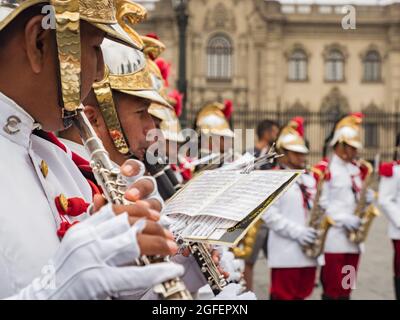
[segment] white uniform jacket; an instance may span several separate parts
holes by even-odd
[[[353,182],[359,190],[362,186],[362,182],[360,169],[356,165],[344,161],[337,156],[333,154],[329,168],[331,179],[325,182],[320,200],[320,204],[325,209],[327,214],[334,220],[342,215],[353,215],[356,207],[359,194],[353,191]],[[352,242],[348,239],[347,232],[344,227],[332,226],[328,232],[324,250],[325,253],[360,253],[360,246]]]
[[[89,185],[68,154],[52,143],[32,134],[36,126],[32,117],[28,114],[13,101],[0,93],[0,149],[1,155],[0,178],[0,298],[4,298],[18,293],[20,289],[30,284],[32,280],[46,271],[45,265],[58,249],[60,242],[57,232],[62,219],[56,206],[55,199],[62,194],[67,198],[78,197],[88,203],[92,202],[92,192]],[[85,218],[88,213],[84,213],[78,217],[74,218],[67,216],[63,217],[70,222]]]
[[[393,175],[389,177],[382,176],[380,181],[379,190],[379,204],[382,210],[387,217],[389,221],[388,234],[391,239],[400,240],[400,165],[393,165]]]
[[[270,230],[268,238],[268,263],[271,268],[285,268],[308,267],[317,265],[317,260],[308,258],[303,252],[301,247],[297,239],[302,231],[307,227],[308,216],[309,210],[305,208],[303,195],[300,185],[303,185],[310,196],[308,202],[311,207],[312,201],[315,194],[316,182],[313,176],[308,174],[303,174],[296,183],[295,183],[270,207],[264,215],[263,219]]]

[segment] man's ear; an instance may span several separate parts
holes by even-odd
[[[43,29],[42,24],[43,16],[37,15],[30,19],[27,23],[24,30],[25,47],[28,60],[31,66],[33,72],[37,74],[41,72],[46,62],[46,56],[51,50],[53,39],[53,31],[50,29]]]
[[[88,105],[84,107],[84,112],[86,116],[92,125],[94,127],[100,126],[99,125],[99,116],[101,116],[99,113],[97,108],[92,106],[93,105]]]

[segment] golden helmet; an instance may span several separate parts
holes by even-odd
[[[197,131],[207,135],[213,135],[229,137],[234,137],[234,133],[231,129],[228,120],[231,116],[233,109],[231,100],[227,100],[224,104],[217,102],[212,103],[207,105],[201,109],[197,116],[196,121],[196,129]]]
[[[100,109],[116,148],[123,155],[129,154],[130,150],[129,146],[121,125],[113,98],[113,90],[148,100],[151,102],[170,107],[169,103],[160,95],[157,85],[148,67],[148,61],[142,51],[122,45],[118,43],[105,39],[101,46],[106,68],[104,78],[100,81],[93,84],[93,87]],[[131,30],[128,34],[134,39],[139,38],[140,42],[143,43],[142,39],[132,28],[132,24],[141,20],[144,16],[144,12],[140,10],[136,10],[136,6],[127,6],[126,2],[118,1],[117,14],[120,20],[124,22],[127,31]]]
[[[158,103],[152,103],[148,111],[152,116],[160,120],[160,127],[165,139],[178,142],[184,142],[185,140],[181,132],[181,127],[179,121],[179,117],[182,106],[182,95],[176,90],[174,90],[167,95],[167,91],[169,71],[170,65],[163,59],[159,56],[166,50],[165,46],[158,38],[156,34],[150,34],[141,37],[144,44],[144,49],[143,51],[146,56],[149,70],[154,79],[154,82],[158,84],[157,88],[160,95],[169,102],[170,108],[167,107]]]
[[[139,5],[127,0],[105,0],[101,1],[95,0],[71,0],[67,1],[47,0],[0,0],[0,31],[3,29],[21,13],[28,8],[40,4],[44,4],[48,3],[52,5],[57,13],[59,8],[64,7],[69,14],[74,14],[81,19],[87,21],[105,32],[107,37],[112,39],[129,45],[136,48],[141,49],[142,47],[139,42],[137,42],[127,35],[126,33],[117,22],[116,9],[115,1],[117,4],[128,3],[125,5],[138,7]]]
[[[306,145],[304,138],[304,119],[301,117],[295,117],[282,129],[277,141],[276,145],[279,150],[287,150],[299,153],[308,154],[309,150]]]
[[[64,120],[64,125],[69,127],[72,118],[76,113],[81,104],[81,52],[80,21],[85,20],[100,29],[106,33],[106,37],[137,49],[142,49],[141,45],[134,36],[134,30],[130,27],[124,26],[123,20],[120,26],[117,22],[116,11],[114,0],[105,0],[101,1],[93,0],[51,0],[47,1],[41,0],[0,0],[0,32],[22,12],[33,6],[41,4],[47,4],[51,5],[48,9],[49,14],[54,18],[59,65],[62,104],[62,116]],[[118,3],[128,2],[127,6],[138,7],[132,3],[126,0],[118,0]],[[52,23],[50,23],[48,28],[52,27]]]
[[[363,116],[363,114],[359,113],[352,113],[341,120],[336,124],[334,134],[329,146],[334,146],[338,143],[344,143],[349,145],[357,149],[361,149],[363,145],[361,139],[361,127]]]

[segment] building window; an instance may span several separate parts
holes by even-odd
[[[337,82],[344,81],[344,56],[341,51],[340,51],[336,49],[332,49],[328,54],[326,58],[325,65],[326,70],[325,75],[325,77],[326,81]]]
[[[209,40],[207,48],[207,75],[209,79],[220,80],[230,80],[232,73],[232,54],[233,50],[231,42],[229,38],[223,35],[217,35]]]
[[[288,79],[291,81],[303,81],[307,80],[307,65],[308,61],[306,53],[301,49],[296,49],[290,56],[288,66],[289,66],[288,75]]]
[[[364,81],[371,82],[377,82],[381,80],[381,59],[379,53],[376,51],[369,51],[365,56],[363,61],[364,65]]]

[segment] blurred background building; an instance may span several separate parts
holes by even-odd
[[[141,34],[153,32],[168,46],[163,58],[172,63],[173,71],[170,82],[173,86],[179,79],[179,49],[178,6],[187,16],[186,42],[187,123],[192,124],[197,111],[208,102],[231,99],[235,107],[233,122],[235,128],[254,128],[257,122],[265,118],[276,119],[282,124],[295,114],[306,118],[306,134],[311,146],[313,160],[317,160],[321,155],[323,140],[329,133],[334,123],[340,116],[349,112],[361,111],[366,114],[364,127],[365,147],[364,156],[371,160],[378,152],[384,160],[392,157],[395,136],[400,130],[400,4],[396,1],[333,1],[215,0],[148,0],[139,2],[149,7],[149,20],[137,28]],[[342,29],[342,21],[349,12],[343,7],[347,3],[354,4],[355,29]]]

